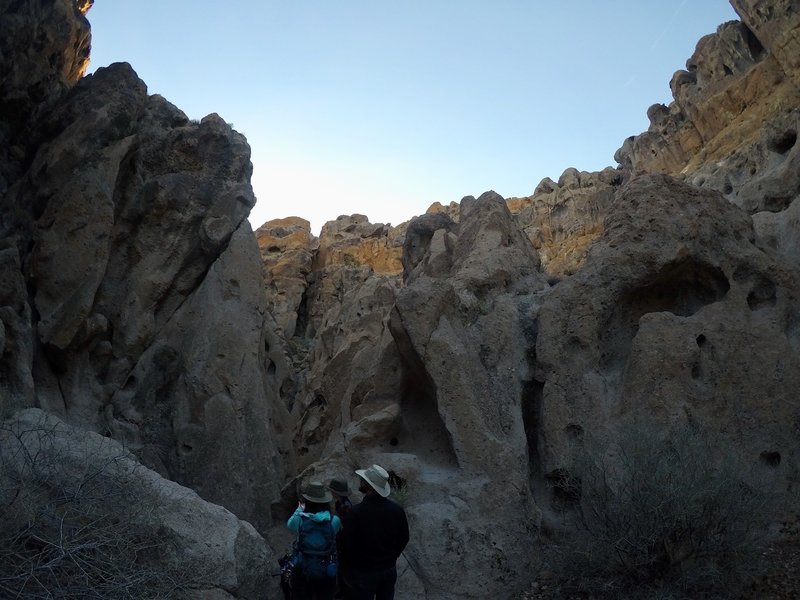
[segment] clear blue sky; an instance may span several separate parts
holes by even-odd
[[[726,0],[340,0],[207,0],[146,2],[97,0],[88,15],[93,31],[91,71],[117,61],[128,61],[153,93],[161,94],[194,119],[216,111],[249,139],[254,167],[253,185],[258,201],[249,219],[255,228],[268,219],[294,215],[309,219],[316,234],[323,223],[342,214],[365,213],[371,221],[397,224],[423,212],[435,201],[445,203],[493,189],[505,197],[529,195],[545,175],[556,180],[567,166],[592,171],[614,164],[613,154],[626,137],[647,129],[646,109],[653,103],[670,103],[669,81],[674,71],[684,67],[699,38],[737,16]]]

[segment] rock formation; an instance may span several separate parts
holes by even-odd
[[[2,133],[15,150],[12,159],[3,161],[2,228],[3,318],[2,412],[34,404],[76,425],[122,440],[147,465],[262,526],[271,523],[268,498],[277,494],[289,459],[276,435],[286,414],[278,400],[283,354],[270,345],[274,323],[267,313],[260,255],[246,217],[255,200],[249,182],[251,171],[248,143],[216,114],[194,123],[160,96],[148,96],[145,85],[127,64],[116,64],[78,80],[89,42],[86,20],[73,2],[64,1],[28,10],[19,3],[3,7],[4,37],[27,51],[24,62],[4,64],[4,108]],[[37,87],[13,88],[14,82],[26,81],[25,66]]]
[[[271,551],[253,527],[222,507],[204,501],[193,491],[161,477],[143,466],[117,442],[94,433],[73,428],[38,409],[26,409],[0,425],[0,453],[3,468],[0,472],[0,494],[6,519],[32,511],[29,517],[40,536],[49,525],[44,519],[59,515],[59,506],[74,502],[73,512],[63,514],[61,544],[79,555],[81,551],[77,543],[70,547],[71,526],[86,526],[73,520],[83,509],[97,521],[121,517],[127,520],[118,533],[158,538],[159,553],[140,552],[139,573],[152,569],[175,578],[170,597],[196,598],[208,593],[217,598],[262,598],[270,579],[264,568]],[[112,555],[120,545],[100,534],[91,540]],[[134,580],[138,593],[143,593],[148,580]],[[94,523],[108,529],[106,535],[117,531],[111,522]],[[33,586],[31,590],[37,597],[44,591]],[[121,586],[111,593],[123,593]]]
[[[606,220],[606,231],[591,250],[584,268],[552,289],[539,311],[539,334],[536,342],[537,380],[531,400],[541,416],[538,443],[534,449],[546,477],[567,468],[571,446],[585,434],[612,440],[619,427],[630,419],[647,417],[665,424],[686,421],[723,433],[742,452],[744,464],[758,462],[760,456],[776,453],[782,457],[779,478],[796,482],[800,445],[789,424],[800,420],[800,404],[793,398],[800,359],[797,335],[800,285],[796,266],[775,259],[757,247],[750,217],[716,192],[699,189],[663,176],[646,175],[631,180],[617,197]]]
[[[556,182],[546,177],[530,197],[504,200],[492,192],[443,206],[394,229],[356,214],[328,222],[317,239],[301,217],[271,221],[252,233],[246,218],[254,202],[247,141],[216,114],[194,123],[162,97],[152,95],[128,64],[116,64],[83,78],[90,40],[85,14],[91,1],[0,2],[0,316],[0,416],[18,424],[42,409],[72,441],[84,435],[101,453],[122,448],[142,487],[172,490],[203,518],[178,535],[181,544],[195,549],[198,529],[209,529],[221,545],[202,560],[222,562],[226,573],[206,593],[252,598],[257,570],[275,562],[272,548],[287,542],[283,524],[302,478],[351,476],[354,467],[378,462],[391,471],[396,495],[409,513],[413,538],[401,561],[400,597],[433,599],[511,597],[525,586],[540,555],[540,531],[561,526],[554,518],[559,477],[569,470],[572,449],[588,436],[613,443],[622,424],[644,413],[660,423],[697,422],[735,443],[740,460],[759,465],[783,489],[796,496],[798,443],[800,244],[800,151],[796,142],[800,109],[800,14],[791,2],[732,0],[740,17],[700,40],[693,56],[671,82],[674,102],[649,108],[649,130],[626,140],[615,156],[619,164],[594,174],[567,168]],[[154,520],[168,527],[188,515],[166,497]],[[238,519],[250,521],[271,545]]]

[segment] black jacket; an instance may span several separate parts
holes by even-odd
[[[362,571],[378,571],[390,568],[395,565],[396,561],[409,541],[409,530],[405,512],[399,504],[375,494],[364,496],[362,502],[352,508],[344,518],[342,533],[343,551],[351,568]]]

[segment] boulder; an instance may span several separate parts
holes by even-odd
[[[144,592],[148,585],[159,585],[161,591],[167,579],[173,597],[195,598],[202,595],[248,599],[264,598],[265,591],[275,598],[279,593],[269,572],[276,559],[272,550],[250,524],[237,518],[223,507],[204,501],[193,491],[161,477],[143,466],[118,442],[94,433],[74,428],[37,409],[26,409],[0,424],[0,452],[3,468],[0,472],[0,486],[7,519],[33,509],[26,527],[43,540],[50,533],[44,517],[61,515],[62,507],[68,507],[61,519],[61,538],[54,539],[80,558],[83,550],[72,540],[85,533],[71,530],[80,514],[92,519],[92,542],[114,559],[138,558],[137,564],[116,564],[113,574],[126,573],[136,578],[138,591]],[[137,545],[143,541],[148,544],[134,556],[127,556],[125,544]],[[79,582],[62,579],[58,582],[62,590]],[[162,578],[142,579],[149,568]],[[60,569],[64,556],[51,562],[51,568]],[[87,554],[84,558],[90,565],[93,557]],[[17,505],[24,499],[29,506]]]

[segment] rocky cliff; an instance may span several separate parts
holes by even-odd
[[[403,588],[426,591],[429,597],[484,597],[513,588],[530,563],[506,561],[544,528],[557,527],[561,499],[557,482],[567,474],[576,445],[591,436],[593,443],[612,444],[622,425],[643,415],[665,425],[683,422],[718,431],[740,450],[743,464],[758,464],[790,494],[796,494],[799,404],[792,398],[797,360],[797,172],[798,86],[795,53],[798,14],[792,3],[733,3],[742,21],[726,23],[699,41],[695,53],[671,81],[674,102],[649,108],[650,130],[626,140],[616,155],[618,165],[593,174],[568,167],[556,182],[546,177],[530,197],[508,199],[502,211],[494,195],[431,207],[428,214],[387,233],[403,241],[403,279],[353,255],[370,256],[375,239],[352,233],[347,237],[348,256],[307,247],[305,283],[295,279],[295,307],[286,318],[308,323],[308,305],[318,314],[330,310],[335,332],[314,325],[292,330],[290,350],[304,387],[296,393],[294,436],[307,472],[331,477],[360,462],[378,460],[395,474],[417,533],[410,546]],[[387,290],[385,303],[357,301],[378,283]],[[320,278],[342,282],[335,295],[319,295]],[[486,511],[498,515],[491,532],[484,525]],[[483,555],[483,567],[469,563],[472,551]],[[470,568],[453,570],[452,552]],[[342,218],[325,226],[340,231]]]
[[[246,219],[254,201],[247,141],[216,114],[194,123],[162,97],[150,95],[129,64],[116,64],[83,78],[90,42],[86,13],[92,2],[0,2],[0,394],[0,411],[10,424],[25,422],[34,406],[78,429],[114,439],[151,482],[169,478],[254,524],[271,544],[263,544],[247,525],[192,498],[204,515],[227,523],[216,537],[243,550],[221,579],[206,586],[234,596],[253,597],[261,580],[242,571],[268,569],[301,478],[348,476],[356,466],[378,462],[388,469],[411,522],[412,540],[401,561],[400,598],[509,598],[526,586],[541,556],[542,535],[564,523],[558,482],[568,473],[574,448],[587,437],[613,444],[623,424],[644,414],[659,424],[693,423],[717,432],[789,495],[797,498],[800,408],[795,394],[799,362],[798,117],[800,113],[800,13],[793,2],[732,2],[742,21],[727,23],[698,43],[695,53],[672,79],[673,103],[649,108],[650,129],[625,141],[616,155],[618,165],[593,174],[568,168],[557,180],[544,179],[530,197],[504,200],[492,192],[443,206],[394,229],[354,214],[328,222],[317,239],[301,217],[268,222],[253,233]],[[183,518],[175,507],[157,518]]]
[[[255,201],[250,184],[251,166],[247,141],[216,114],[194,123],[162,97],[152,95],[128,64],[116,64],[83,78],[90,43],[89,26],[85,16],[91,2],[1,2],[0,123],[0,215],[2,298],[0,337],[0,411],[4,417],[21,408],[37,406],[73,425],[119,440],[147,467],[198,492],[205,499],[223,505],[263,529],[271,523],[270,498],[276,497],[293,461],[280,434],[288,414],[279,399],[280,376],[286,369],[275,322],[268,312],[260,253],[246,218]]]

